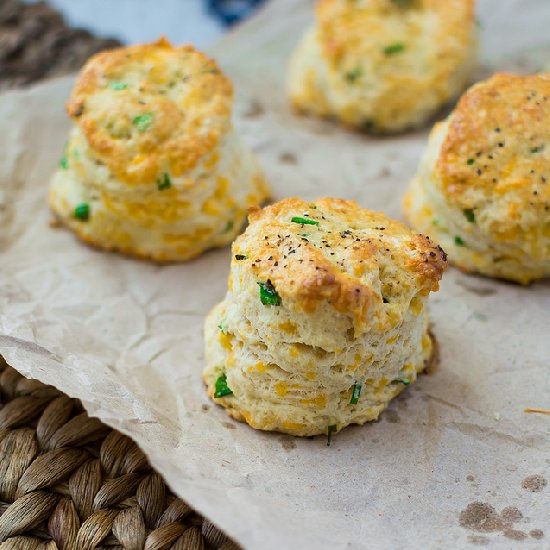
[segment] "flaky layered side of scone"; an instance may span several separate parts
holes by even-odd
[[[228,244],[238,233],[246,217],[247,209],[264,201],[268,194],[268,188],[252,153],[242,145],[231,121],[233,97],[232,85],[214,62],[190,46],[174,47],[163,39],[153,44],[127,47],[95,55],[85,66],[69,99],[67,110],[75,124],[67,143],[64,156],[51,182],[50,205],[55,214],[82,239],[96,246],[158,261],[187,260],[212,247]]]
[[[250,215],[250,226],[233,244],[233,256],[227,296],[210,314],[205,324],[206,362],[204,377],[210,395],[236,419],[245,421],[255,428],[304,436],[337,431],[351,423],[361,423],[376,419],[392,398],[415,379],[430,357],[432,346],[428,331],[427,302],[429,291],[435,291],[446,264],[444,252],[424,236],[413,234],[408,228],[377,213],[366,210],[351,201],[323,199],[311,203],[296,199],[286,199]]]
[[[477,33],[474,15],[474,0],[319,0],[316,9],[316,20],[313,28],[306,32],[291,61],[288,78],[288,85],[291,102],[298,110],[324,117],[335,117],[345,124],[367,131],[384,133],[395,132],[422,125],[444,104],[460,94],[470,81],[477,55]]]
[[[520,76],[508,74],[496,74],[488,80],[472,87],[462,98],[448,119],[434,127],[418,171],[405,198],[404,207],[409,220],[417,230],[430,235],[443,245],[451,262],[464,270],[525,283],[550,275],[550,125],[550,75]]]

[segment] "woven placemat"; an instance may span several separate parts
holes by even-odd
[[[94,36],[86,30],[70,27],[59,12],[45,2],[30,3],[22,0],[0,0],[0,90],[24,86],[42,79],[69,73],[78,70],[90,56],[102,50],[120,45],[120,41],[113,39],[105,39]]]
[[[239,546],[232,542],[214,525],[192,510],[188,504],[171,493],[160,475],[151,468],[144,454],[132,440],[87,414],[78,400],[72,399],[53,387],[23,377],[0,357],[0,550],[86,550],[90,549],[165,550],[238,550]]]

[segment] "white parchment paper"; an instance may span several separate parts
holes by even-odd
[[[487,544],[493,548],[512,548],[525,535],[522,548],[550,548],[550,486],[537,493],[522,488],[522,481],[533,474],[550,478],[550,418],[522,412],[525,406],[550,408],[550,283],[542,282],[526,288],[463,274],[451,268],[431,303],[431,315],[440,348],[439,367],[400,395],[377,423],[345,429],[327,448],[325,438],[301,439],[255,431],[230,419],[206,398],[200,377],[203,366],[202,324],[206,312],[225,295],[230,248],[211,252],[188,264],[161,267],[96,251],[79,244],[68,231],[48,227],[49,214],[45,200],[49,178],[58,160],[70,125],[62,109],[73,80],[63,79],[0,97],[0,352],[15,369],[82,399],[89,412],[134,438],[176,492],[249,549],[336,549],[465,548],[473,544]],[[309,199],[325,195],[348,197],[400,219],[400,199],[425,144],[427,130],[384,140],[359,136],[326,123],[292,116],[284,93],[284,72],[288,55],[311,16],[311,1],[275,0],[255,18],[225,38],[212,52],[233,78],[238,94],[235,122],[265,167],[277,198],[296,195]],[[481,0],[482,77],[497,69],[535,70],[550,58],[550,3],[546,0]],[[478,530],[480,518],[467,505],[476,502],[492,506],[497,514],[507,507],[515,507],[524,515],[506,529]],[[533,528],[547,531],[541,540],[528,535]]]

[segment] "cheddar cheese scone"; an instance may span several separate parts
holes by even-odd
[[[550,75],[519,76],[510,74],[496,74],[488,80],[475,85],[466,92],[449,118],[433,128],[425,154],[404,202],[405,211],[415,229],[430,235],[444,246],[451,262],[464,270],[512,280],[524,284],[550,275]]]
[[[174,47],[163,39],[155,43],[127,47],[101,53],[91,58],[81,72],[67,105],[67,111],[75,125],[70,134],[63,157],[51,183],[50,205],[57,217],[85,241],[104,249],[117,251],[161,262],[190,259],[208,248],[225,245],[233,240],[243,225],[248,207],[264,202],[268,192],[262,174],[250,151],[243,146],[232,125],[233,92],[231,83],[222,73],[216,63],[190,46]]]
[[[405,226],[378,213],[361,208],[355,202],[329,198],[311,202],[290,198],[251,213],[247,230],[234,242],[228,293],[224,300],[211,311],[205,325],[206,365],[204,376],[209,395],[232,416],[258,429],[278,431],[301,436],[335,432],[352,423],[360,424],[376,419],[392,398],[414,381],[432,354],[432,344],[428,331],[427,301],[429,293],[438,289],[438,283],[446,266],[445,252],[424,236],[415,234]]]
[[[337,118],[343,123],[366,131],[383,133],[394,132],[422,125],[443,105],[461,93],[471,79],[477,52],[477,35],[473,0],[319,0],[316,5],[315,24],[304,36],[291,61],[288,79],[288,85],[291,102],[298,110],[316,115]]]

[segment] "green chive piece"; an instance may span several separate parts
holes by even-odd
[[[456,235],[454,239],[455,245],[460,246],[465,246],[466,244],[464,240],[458,235]]]
[[[235,260],[239,261],[244,260],[248,258],[248,256],[243,254],[236,254],[235,256]]]
[[[171,181],[170,177],[168,173],[163,173],[162,177],[157,179],[157,189],[163,191],[161,190],[169,189],[171,186]]]
[[[128,85],[126,83],[118,82],[111,82],[110,85],[111,89],[112,89],[116,91],[120,91],[126,89]]]
[[[330,446],[332,434],[337,432],[337,425],[335,424],[331,424],[333,425],[328,425],[327,430],[327,446]]]
[[[471,166],[472,165],[475,163],[475,159],[471,158],[470,157],[467,161],[467,165]]]
[[[215,383],[215,387],[214,398],[220,398],[229,395],[233,394],[233,391],[228,387],[227,382],[226,374],[224,373],[218,377]]]
[[[137,127],[138,131],[143,132],[147,130],[151,125],[153,121],[153,113],[146,113],[141,115],[137,115],[133,120],[133,124]]]
[[[265,283],[257,282],[260,287],[260,299],[263,305],[268,305],[279,306],[282,300],[273,286],[269,280]]]
[[[318,225],[319,223],[318,221],[306,218],[298,217],[291,217],[291,222],[297,223],[305,225]]]
[[[317,206],[315,205],[310,205],[309,208],[312,209],[317,209]]]
[[[365,131],[369,132],[375,130],[376,126],[375,121],[372,119],[365,119],[361,124],[361,128]]]
[[[411,0],[392,0],[393,2],[393,3],[402,8],[410,6]]]
[[[233,229],[234,225],[234,223],[231,219],[230,221],[228,221],[223,231],[224,235],[225,234],[229,232]]]
[[[221,321],[217,326],[219,329],[223,334],[227,334],[228,332],[228,328],[225,322],[223,321]]]
[[[346,80],[350,83],[355,83],[362,75],[363,70],[359,67],[356,68],[346,72],[345,76]]]
[[[530,152],[534,154],[541,152],[543,148],[543,146],[538,146],[530,149]]]
[[[475,213],[473,209],[464,209],[463,212],[468,222],[475,223]]]
[[[398,379],[391,381],[392,386],[393,385],[396,385],[400,383],[406,386],[410,385],[410,380],[405,378],[401,378],[403,379]]]
[[[391,44],[383,48],[383,53],[386,55],[393,55],[399,53],[401,53],[405,48],[405,44],[401,42],[397,42],[392,44]]]
[[[357,404],[360,396],[362,385],[361,383],[357,382],[356,382],[353,387],[353,391],[352,396],[350,402],[350,404]]]
[[[59,163],[60,167],[65,170],[68,169],[69,163],[68,159],[66,155],[65,155],[60,159]]]
[[[90,209],[88,203],[80,203],[75,207],[74,212],[74,217],[82,221],[87,221],[89,218]]]

